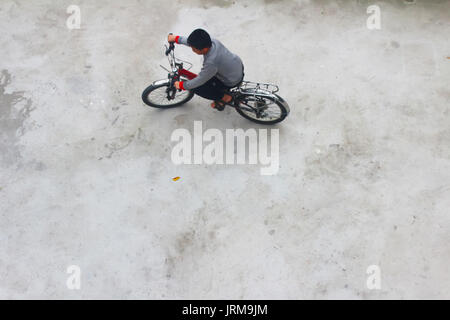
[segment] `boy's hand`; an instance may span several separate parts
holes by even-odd
[[[176,36],[171,34],[169,34],[168,37],[168,42],[170,43],[175,42]]]
[[[180,81],[176,81],[174,84],[175,88],[177,89],[181,89],[180,86]]]

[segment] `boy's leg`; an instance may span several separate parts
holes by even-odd
[[[221,100],[224,95],[224,90],[225,92],[226,88],[222,82],[218,79],[215,77],[213,77],[201,86],[198,87],[193,89],[194,93],[204,98],[211,100]]]

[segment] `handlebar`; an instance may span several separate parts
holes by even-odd
[[[174,50],[175,46],[174,47],[174,42],[171,42],[169,47],[170,48],[166,49],[165,55],[168,56],[169,53],[173,50]],[[169,33],[169,35],[172,35],[172,33]]]

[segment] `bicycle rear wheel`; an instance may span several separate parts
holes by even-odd
[[[243,94],[235,101],[235,108],[238,113],[245,118],[256,123],[271,125],[282,121],[286,118],[290,111],[287,102],[279,96],[275,94],[268,96],[260,96],[249,94]]]
[[[167,93],[168,83],[157,83],[151,85],[144,90],[142,94],[142,99],[144,103],[152,107],[159,108],[170,108],[177,107],[191,100],[195,93],[189,90],[181,91],[176,91],[174,99],[169,100],[167,97]]]

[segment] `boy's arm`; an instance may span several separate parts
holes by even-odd
[[[204,64],[198,76],[188,81],[181,81],[180,84],[180,88],[185,90],[189,90],[193,89],[202,85],[212,78],[212,77],[216,75],[218,68],[212,64],[208,63]]]
[[[174,42],[178,44],[188,45],[187,41],[187,37],[183,36],[168,35],[168,42]]]
[[[183,36],[176,36],[175,38],[175,42],[178,44],[182,44],[188,46],[187,39],[187,37]]]

